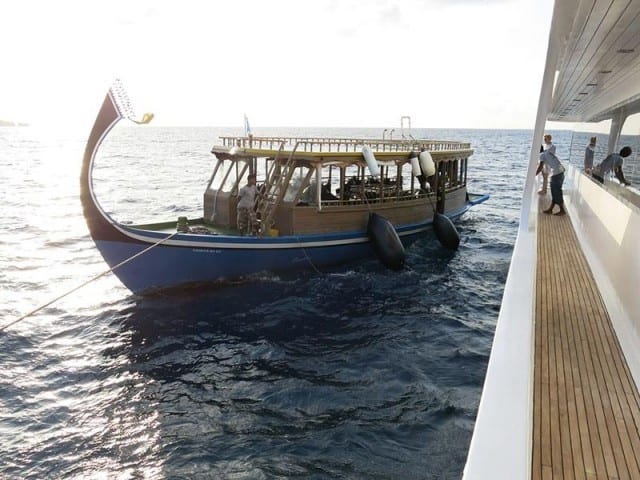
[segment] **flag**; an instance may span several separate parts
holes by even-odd
[[[252,134],[250,126],[247,115],[245,113],[244,115],[244,131],[245,137],[247,137]]]

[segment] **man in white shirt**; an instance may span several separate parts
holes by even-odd
[[[552,136],[549,134],[545,134],[543,138],[544,144],[541,148],[541,153],[545,151],[550,151],[555,156],[556,148],[552,141]],[[547,193],[548,179],[550,171],[549,167],[545,165],[542,170],[543,183],[541,189],[538,193],[541,195],[545,195]]]
[[[550,185],[551,189],[552,202],[549,208],[542,212],[548,214],[554,213],[552,212],[556,204],[561,209],[553,215],[565,215],[562,187],[564,180],[564,176],[565,169],[553,152],[549,148],[540,154],[540,162],[536,171],[536,176],[542,171],[545,166],[550,169],[551,179]]]
[[[255,174],[250,174],[247,179],[247,184],[239,190],[238,196],[237,213],[237,227],[241,235],[250,234],[252,229],[252,227],[250,219],[254,213],[254,209],[256,193],[256,178]]]
[[[622,169],[623,159],[631,155],[632,151],[628,145],[622,148],[618,154],[614,153],[609,155],[597,166],[592,170],[592,177],[601,183],[604,183],[604,178],[609,172],[613,170],[614,174],[621,184],[626,186],[631,185],[624,176]]]

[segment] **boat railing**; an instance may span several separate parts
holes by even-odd
[[[283,144],[288,145],[297,145],[297,150],[304,152],[360,152],[363,145],[367,145],[377,152],[394,152],[411,150],[446,151],[468,150],[471,148],[470,143],[463,142],[416,139],[400,139],[396,140],[388,139],[340,138],[297,137],[277,136],[262,137],[250,136],[246,137],[230,136],[220,136],[224,146],[233,147],[275,150]]]
[[[364,205],[372,205],[392,202],[395,203],[415,200],[429,196],[434,197],[434,195],[421,192],[417,190],[415,191],[406,190],[398,193],[394,192],[383,196],[378,196],[378,192],[367,192],[363,195],[346,199],[325,200],[321,200],[322,207],[340,207]],[[317,207],[317,205],[313,203],[308,204],[304,203],[299,203],[298,206],[310,206]]]

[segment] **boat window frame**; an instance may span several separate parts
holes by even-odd
[[[231,195],[237,195],[240,181],[244,178],[246,178],[246,172],[250,169],[251,163],[251,159],[238,158],[234,159],[230,158],[226,158],[222,159],[218,159],[218,163],[215,168],[208,187],[211,191],[223,193],[227,193]],[[226,168],[226,171],[222,171],[223,175],[219,184],[214,185],[221,168]],[[229,176],[235,168],[235,177],[233,184],[229,184]],[[242,163],[243,165],[238,173],[238,164]],[[223,167],[227,161],[231,162],[228,167]]]
[[[213,188],[213,184],[221,165],[223,165],[225,160],[226,159],[216,158],[216,163],[213,169],[211,176],[207,185],[206,191],[215,191],[218,189]]]
[[[319,207],[326,206],[340,205],[342,201],[339,194],[341,183],[341,179],[343,176],[344,167],[340,167],[332,164],[323,164],[317,166],[316,183],[316,189],[318,184],[320,185],[320,191],[316,191],[316,202]],[[329,190],[326,191],[335,198],[331,199],[322,199],[325,187]],[[339,172],[336,184],[333,181],[334,177],[333,172],[333,168],[338,168]]]
[[[315,169],[310,165],[300,163],[294,167],[293,171],[290,176],[289,181],[282,198],[283,203],[297,205],[301,201],[300,198],[303,191],[305,189],[310,185],[310,177],[315,173]],[[306,169],[308,170],[299,184],[294,187],[293,181],[295,176],[295,171],[299,169]],[[297,190],[294,195],[290,198],[289,193],[292,188],[297,188]],[[308,205],[312,205],[310,202]]]

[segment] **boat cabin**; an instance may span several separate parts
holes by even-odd
[[[467,164],[472,151],[468,143],[424,140],[386,140],[343,138],[250,137],[221,137],[222,145],[213,147],[212,152],[217,159],[204,196],[204,222],[214,227],[232,230],[236,229],[237,192],[246,184],[249,173],[256,174],[258,191],[255,208],[255,234],[261,236],[334,233],[366,229],[368,214],[373,211],[383,215],[395,225],[408,225],[422,222],[431,217],[435,208],[441,213],[460,207],[466,200]],[[421,152],[428,152],[433,162],[434,174],[426,176],[421,169],[418,157]],[[376,159],[368,162],[363,152],[368,147]]]

